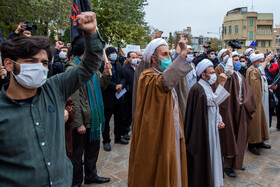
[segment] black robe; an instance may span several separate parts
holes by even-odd
[[[197,82],[191,89],[189,93],[187,104],[186,115],[186,121],[184,125],[185,138],[186,144],[187,155],[188,177],[188,185],[191,187],[213,187],[211,168],[210,153],[209,143],[208,122],[208,116],[207,101],[206,94],[202,86]]]

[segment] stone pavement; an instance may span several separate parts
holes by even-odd
[[[271,146],[272,144],[272,149],[268,150],[262,149],[262,156],[258,156],[251,154],[247,149],[245,155],[245,160],[244,164],[247,169],[244,171],[236,171],[237,175],[237,178],[230,178],[226,176],[224,180],[225,187],[246,187],[280,187],[280,131],[277,131],[275,127],[276,125],[275,117],[273,117],[273,121],[271,130],[270,141]],[[112,140],[111,146],[113,151],[109,152],[104,151],[101,142],[101,147],[97,165],[98,171],[99,176],[106,177],[110,177],[111,179],[110,183],[103,184],[82,185],[82,187],[99,187],[104,186],[123,187],[127,187],[128,166],[129,152],[129,145],[123,145],[117,144],[115,145]],[[110,128],[113,129],[112,123]]]

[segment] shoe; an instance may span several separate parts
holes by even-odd
[[[249,151],[256,155],[261,155],[261,153],[257,147],[253,147],[249,149]]]
[[[271,145],[266,144],[262,142],[263,143],[258,144],[257,146],[258,148],[271,149]]]
[[[246,168],[243,164],[241,170],[243,170],[243,172]]]
[[[122,137],[126,140],[130,140],[130,136],[127,134],[126,134]]]
[[[84,183],[85,184],[90,184],[95,183],[99,184],[106,183],[110,181],[110,178],[106,178],[97,176],[98,177],[96,177],[92,180],[86,180],[85,178]]]
[[[229,177],[235,178],[237,176],[235,172],[234,172],[232,168],[226,168],[225,166],[224,171]]]
[[[128,144],[129,142],[129,141],[123,138],[121,138],[117,140],[115,138],[115,144]]]
[[[104,144],[103,145],[103,149],[106,151],[111,151],[111,147],[110,143],[106,143]]]

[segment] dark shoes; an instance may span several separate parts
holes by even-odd
[[[261,153],[257,147],[255,146],[253,147],[249,147],[249,151],[256,155],[261,155]]]
[[[128,144],[129,142],[129,141],[125,139],[123,137],[119,139],[115,139],[115,144]]]
[[[258,148],[271,149],[271,145],[266,144],[262,142],[263,143],[258,144],[257,146]]]
[[[97,176],[98,177],[96,177],[92,180],[86,180],[85,178],[84,183],[85,184],[90,184],[95,183],[99,184],[106,183],[110,181],[110,178],[106,178]]]
[[[243,164],[241,170],[245,171],[244,170],[246,169],[244,165]]]
[[[106,151],[111,151],[111,147],[110,143],[106,143],[104,144],[103,145],[103,149]]]
[[[122,137],[126,140],[130,140],[130,136],[127,134],[126,134]]]
[[[235,172],[234,172],[232,168],[226,168],[225,166],[224,171],[229,177],[235,178],[237,176]]]

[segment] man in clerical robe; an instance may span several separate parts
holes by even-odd
[[[243,163],[244,155],[247,144],[248,136],[248,127],[253,114],[256,108],[252,90],[248,83],[246,82],[245,78],[239,71],[241,67],[241,63],[239,60],[239,55],[236,51],[232,53],[233,67],[232,73],[226,83],[224,88],[230,93],[230,97],[227,98],[220,106],[220,113],[226,126],[224,129],[220,130],[221,150],[223,158],[224,172],[230,177],[236,177],[236,174],[233,169],[245,170]]]
[[[272,55],[267,57],[264,62],[264,56],[261,52],[261,54],[251,54],[250,59],[253,65],[249,67],[246,73],[246,79],[251,87],[252,89],[256,105],[256,111],[251,122],[249,126],[249,131],[248,148],[253,154],[257,155],[261,155],[259,148],[264,148],[269,149],[272,147],[269,145],[264,143],[264,141],[269,140],[268,128],[269,122],[269,106],[268,85],[264,70],[267,65],[273,57]]]
[[[222,72],[219,76],[219,85],[214,93],[211,87],[216,81],[216,74],[213,63],[209,59],[204,59],[197,65],[196,69],[197,75],[200,79],[192,88],[190,91],[187,104],[186,118],[186,122],[184,126],[186,142],[188,175],[189,186],[196,187],[218,187],[223,186],[223,170],[220,146],[219,129],[223,129],[225,125],[219,112],[219,105],[229,97],[229,93],[223,88],[227,80],[227,76]]]
[[[186,61],[187,53],[187,40],[183,39],[179,41],[182,51],[172,64],[167,43],[163,39],[159,38],[151,41],[147,46],[143,55],[144,60],[151,63],[151,68],[144,70],[141,74],[138,82],[136,108],[133,132],[130,150],[128,178],[128,187],[158,187],[167,186],[174,187],[181,186],[185,187],[188,183],[185,142],[183,129],[183,125],[179,107],[177,94],[174,88],[183,77],[185,79],[186,74],[192,69]]]

